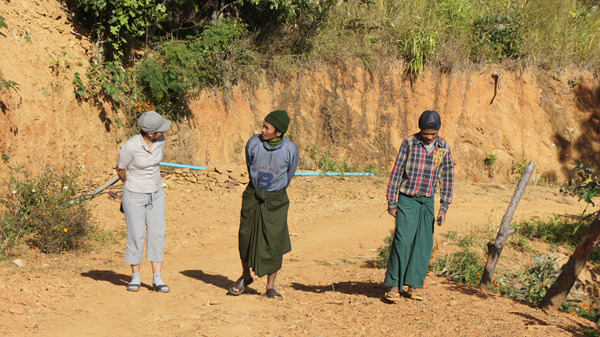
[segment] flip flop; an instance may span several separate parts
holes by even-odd
[[[267,297],[271,299],[283,300],[284,299],[282,295],[277,292],[278,291],[273,288],[269,288],[271,289],[267,289],[263,296]]]
[[[411,299],[419,301],[423,301],[424,299],[423,295],[421,293],[417,292],[409,292],[408,294]]]
[[[401,299],[401,297],[399,293],[394,292],[390,291],[391,292],[386,292],[384,296],[385,299],[391,302],[399,302]]]
[[[253,279],[251,276],[249,279],[245,279],[242,275],[231,287],[230,285],[229,292],[233,295],[238,295],[242,294],[245,290],[245,287],[253,283]]]

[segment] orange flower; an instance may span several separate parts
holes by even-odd
[[[65,233],[69,231],[68,230],[67,228],[64,228],[64,231]]]

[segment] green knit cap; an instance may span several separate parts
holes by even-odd
[[[284,134],[286,133],[289,125],[290,119],[287,112],[284,110],[275,110],[270,113],[265,117],[265,121],[273,125],[276,129]]]

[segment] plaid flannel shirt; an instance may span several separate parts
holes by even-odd
[[[420,134],[418,133],[405,139],[402,143],[393,169],[391,175],[386,194],[388,202],[388,209],[396,209],[397,203],[398,192],[410,196],[423,196],[430,197],[435,194],[438,182],[440,180],[441,202],[440,210],[446,212],[452,200],[453,184],[454,179],[453,170],[454,166],[449,145],[443,138],[437,137],[434,144],[434,149],[429,153],[425,150],[424,143],[421,139]]]

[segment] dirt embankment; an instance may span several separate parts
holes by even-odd
[[[293,117],[289,135],[299,145],[305,168],[315,167],[314,157],[327,154],[332,158],[352,164],[378,163],[384,171],[392,164],[402,138],[416,131],[418,115],[425,109],[437,109],[443,116],[442,136],[453,146],[457,178],[482,182],[491,179],[483,160],[489,155],[498,156],[494,168],[494,181],[503,182],[511,179],[508,172],[513,165],[523,160],[534,160],[538,166],[534,179],[564,179],[574,161],[581,159],[593,164],[600,146],[600,139],[597,134],[599,122],[599,83],[595,73],[577,70],[557,72],[532,69],[507,70],[493,66],[447,73],[429,69],[414,84],[404,79],[401,64],[380,66],[381,71],[371,73],[361,65],[348,64],[344,67],[323,66],[302,72],[286,80],[236,85],[228,95],[206,91],[190,102],[194,117],[187,123],[178,125],[171,133],[172,145],[166,159],[182,163],[202,165],[235,164],[243,161],[243,146],[248,136],[257,131],[264,115],[274,108],[286,108]],[[56,0],[1,0],[0,12],[9,26],[0,37],[0,68],[3,78],[19,83],[18,90],[4,90],[0,95],[0,153],[9,155],[11,163],[53,162],[70,158],[87,166],[89,176],[105,178],[111,171],[120,142],[127,137],[126,131],[119,127],[117,120],[126,118],[121,108],[101,100],[77,100],[73,83],[75,73],[79,73],[87,86],[85,74],[96,51],[95,46],[72,25],[69,16]]]

